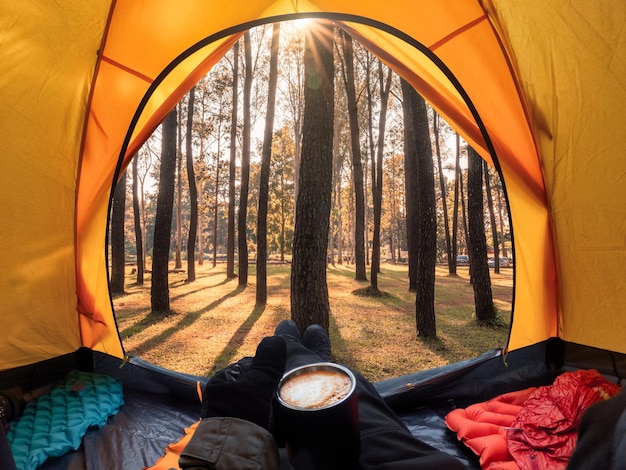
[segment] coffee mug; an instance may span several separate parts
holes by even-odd
[[[333,468],[349,469],[356,465],[360,452],[360,440],[358,406],[355,375],[347,368],[335,363],[323,362],[302,366],[287,372],[280,381],[277,393],[277,400],[279,404],[276,415],[278,429],[284,438],[287,450],[291,459],[310,460],[308,456],[315,460]]]

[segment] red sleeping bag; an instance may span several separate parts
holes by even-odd
[[[482,468],[491,470],[532,469],[564,469],[576,443],[578,424],[584,410],[594,403],[608,399],[619,391],[619,387],[607,381],[595,369],[562,373],[551,386],[527,389],[502,395],[488,401],[450,412],[446,417],[446,425],[457,434],[458,438],[479,457]]]

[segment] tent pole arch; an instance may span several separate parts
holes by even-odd
[[[395,36],[414,48],[433,62],[443,74],[462,98],[477,126],[491,161],[501,179],[505,195],[505,201],[508,213],[510,214],[510,206],[506,189],[506,185],[495,149],[487,130],[479,114],[470,97],[456,77],[446,65],[433,51],[406,34],[376,20],[355,15],[350,15],[326,13],[302,13],[283,15],[261,19],[229,28],[214,34],[200,41],[184,51],[165,67],[159,75],[150,85],[137,108],[123,142],[115,170],[113,181],[117,181],[135,152],[129,152],[128,148],[131,144],[133,136],[141,116],[149,102],[160,86],[177,67],[189,57],[216,41],[228,38],[228,44],[232,44],[246,31],[252,28],[272,23],[302,19],[325,19],[333,21],[340,27],[347,23],[356,23],[369,26],[388,33]],[[109,218],[113,200],[113,187],[110,192],[107,214]],[[511,227],[512,249],[515,250],[513,222],[509,216],[509,222]],[[515,302],[515,288],[513,294],[512,318],[514,314]],[[182,96],[167,101],[177,103]],[[166,109],[161,119],[165,116],[170,109]],[[351,27],[345,28],[355,34]],[[203,69],[203,74],[209,71]]]
[[[237,9],[227,0],[217,0],[208,7],[202,0],[120,0],[95,0],[89,3],[69,0],[63,6],[7,2],[0,7],[0,38],[3,42],[0,111],[4,157],[0,161],[0,218],[9,222],[1,231],[5,275],[0,283],[1,312],[8,325],[5,342],[0,344],[0,369],[17,367],[62,355],[84,346],[117,356],[123,355],[109,295],[105,248],[107,216],[112,185],[124,164],[116,169],[124,144],[125,161],[160,121],[165,112],[211,64],[228,51],[242,25],[263,24],[280,18],[332,17],[410,83],[486,160],[492,160],[482,132],[459,91],[427,55],[438,57],[469,95],[489,139],[505,182],[515,239],[515,316],[508,346],[514,349],[556,336],[590,345],[622,351],[624,347],[613,335],[603,335],[592,312],[620,310],[615,296],[608,294],[619,289],[618,281],[595,266],[596,257],[616,272],[626,259],[620,227],[608,231],[609,220],[622,220],[626,211],[623,201],[606,204],[609,188],[617,183],[625,165],[616,157],[626,98],[619,81],[626,67],[620,41],[626,10],[621,3],[604,4],[583,15],[576,9],[564,10],[558,0],[513,5],[501,0],[442,0],[438,2],[391,0],[387,2],[342,0],[259,0]],[[175,66],[154,91],[125,144],[129,126],[146,92],[167,66],[200,41],[224,32],[231,33],[191,54]],[[553,35],[540,27],[559,10],[559,34]],[[397,31],[424,48],[422,52],[389,31]],[[596,159],[616,171],[604,172],[590,166]],[[615,331],[626,330],[626,321],[612,316]],[[572,65],[580,87],[572,86]]]

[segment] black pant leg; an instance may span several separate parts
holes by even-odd
[[[371,383],[361,375],[353,370],[357,381],[356,389],[358,396],[361,443],[361,453],[357,468],[366,469],[390,469],[399,470],[406,469],[462,470],[466,467],[457,459],[426,444],[414,437],[395,413],[386,403]],[[303,365],[323,361],[319,356],[298,342],[287,342],[287,362],[286,371]],[[306,468],[315,468],[311,466]]]
[[[13,456],[9,441],[8,440],[6,432],[2,425],[0,427],[0,467],[4,470],[17,470],[17,468]]]
[[[384,401],[373,385],[358,373],[353,371],[357,379],[357,391],[358,395],[361,439],[361,453],[359,461],[359,469],[392,469],[396,470],[409,469],[462,470],[466,467],[456,458],[440,451],[414,437],[395,413]]]

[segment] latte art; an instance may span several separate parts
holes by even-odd
[[[292,406],[307,409],[315,409],[327,407],[342,400],[350,391],[351,383],[350,378],[344,374],[338,371],[328,370],[312,370],[292,377],[283,384],[280,390],[280,396],[282,400]]]

